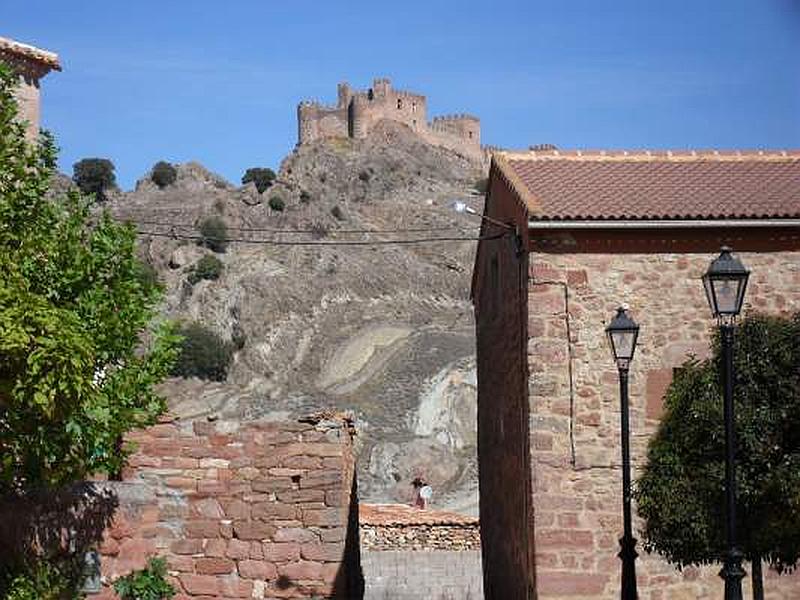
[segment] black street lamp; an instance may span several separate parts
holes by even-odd
[[[718,575],[725,580],[725,600],[743,600],[741,581],[746,574],[742,566],[742,552],[737,548],[736,525],[735,454],[736,450],[735,420],[733,396],[733,346],[735,321],[741,310],[749,276],[749,272],[739,260],[733,256],[731,248],[724,246],[721,250],[721,255],[712,262],[703,278],[706,295],[713,314],[717,320],[721,333],[721,346],[723,362],[724,414],[726,452],[725,458],[726,526],[726,550],[723,567]]]
[[[617,364],[619,374],[621,407],[621,437],[623,480],[623,510],[624,530],[623,537],[619,540],[621,549],[617,556],[622,560],[621,587],[621,600],[634,600],[638,599],[635,569],[636,551],[636,540],[632,534],[631,499],[629,412],[628,382],[629,366],[635,351],[639,330],[639,326],[627,315],[627,307],[621,306],[606,329],[614,360]]]

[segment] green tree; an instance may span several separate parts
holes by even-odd
[[[45,197],[57,156],[51,139],[45,135],[38,144],[27,143],[12,93],[16,79],[0,65],[0,273],[0,423],[0,494],[20,494],[34,488],[62,486],[97,472],[118,472],[130,450],[118,444],[127,431],[152,424],[165,409],[165,402],[152,388],[168,374],[177,352],[178,339],[168,326],[152,326],[161,290],[142,278],[143,268],[135,253],[136,228],[114,221],[108,214],[90,215],[90,200],[74,191],[54,201]]]
[[[79,161],[73,165],[73,180],[80,190],[85,194],[90,195],[99,202],[106,201],[105,191],[116,187],[115,168],[113,164],[110,160],[103,158],[86,158]]]
[[[800,556],[800,367],[800,313],[792,318],[748,316],[737,330],[735,349],[735,404],[738,445],[737,460],[737,535],[740,547],[753,564],[754,588],[759,598],[761,563],[763,559],[780,573],[794,568]],[[689,360],[676,374],[665,396],[665,415],[649,445],[647,463],[635,492],[639,514],[644,518],[643,540],[646,550],[658,552],[678,567],[719,562],[725,547],[724,506],[724,431],[720,379],[720,345],[718,335],[714,342],[712,358],[703,361]]]
[[[219,217],[214,216],[204,219],[201,223],[199,229],[202,239],[202,244],[214,251],[220,253],[224,253],[227,247],[228,239],[227,227],[223,219]]]
[[[229,366],[233,356],[234,348],[233,344],[224,340],[212,330],[200,323],[194,322],[182,326],[179,330],[183,340],[181,346],[180,353],[173,369],[173,374],[182,377],[197,377],[205,380],[222,381],[226,379]]]
[[[197,283],[201,280],[217,280],[223,269],[223,264],[216,256],[210,255],[206,255],[201,258],[191,271],[188,278],[189,282],[193,285]]]
[[[153,166],[151,173],[151,180],[161,189],[173,184],[177,178],[177,171],[173,165],[164,161],[159,161]]]
[[[242,178],[242,184],[246,184],[250,182],[254,183],[258,192],[262,193],[271,186],[276,178],[276,174],[272,169],[268,168],[254,167],[256,168],[248,168]]]
[[[0,596],[21,600],[78,598],[85,544],[98,539],[109,512],[85,520],[86,513],[75,512],[97,495],[91,485],[80,490],[69,484],[96,472],[118,473],[131,449],[118,444],[125,432],[154,423],[165,408],[165,401],[153,391],[153,386],[167,375],[176,354],[178,340],[167,326],[151,326],[161,289],[134,254],[136,238],[134,227],[117,223],[106,214],[89,214],[93,200],[74,192],[52,200],[47,196],[57,154],[51,137],[45,133],[37,144],[27,142],[14,98],[15,76],[0,64],[0,273],[0,427],[0,496],[5,504],[19,507],[19,519],[5,520],[0,548]],[[30,506],[34,513],[57,519],[64,529],[51,528],[24,513]],[[87,524],[101,527],[91,539],[82,537]],[[61,533],[65,531],[77,532],[66,545]],[[49,501],[62,496],[68,499],[56,507]]]
[[[277,195],[273,195],[269,200],[268,204],[271,209],[277,212],[282,212],[285,208],[285,203],[283,199]]]

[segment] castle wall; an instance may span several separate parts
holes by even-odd
[[[328,107],[314,103],[301,103],[298,107],[298,138],[300,145],[320,139],[335,137],[349,137],[348,112],[347,107]]]
[[[337,90],[337,107],[332,107],[310,102],[301,103],[298,108],[298,143],[303,144],[324,138],[349,136],[358,139],[366,137],[371,129],[382,119],[404,124],[424,138],[429,143],[451,149],[478,162],[485,161],[485,155],[480,146],[480,120],[472,115],[455,115],[435,118],[431,123],[427,119],[427,101],[424,95],[393,89],[389,79],[374,79],[372,88],[366,91],[355,91],[346,83],[339,83]]]

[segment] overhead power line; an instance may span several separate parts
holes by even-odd
[[[477,224],[466,224],[464,225],[410,228],[378,229],[332,229],[327,233],[336,234],[342,233],[353,234],[364,234],[419,233],[441,231],[449,229],[458,230],[477,226]],[[310,228],[300,228],[288,229],[247,227],[225,226],[230,231],[261,233],[302,234],[319,234],[321,230]],[[131,219],[124,219],[125,221],[140,225],[146,225],[196,230],[199,225],[193,224]]]
[[[174,232],[158,232],[137,230],[138,235],[194,241],[214,241],[276,246],[364,246],[387,245],[407,245],[442,242],[472,241],[495,240],[501,238],[511,233],[507,231],[488,236],[446,236],[405,239],[377,240],[290,240],[264,239],[234,238],[219,239],[196,235],[187,235]]]

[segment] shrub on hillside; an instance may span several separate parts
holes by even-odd
[[[242,178],[242,184],[246,184],[250,182],[254,183],[258,192],[262,193],[272,185],[276,177],[275,172],[269,168],[257,168],[248,168]]]
[[[177,376],[184,377],[197,377],[201,379],[215,381],[224,381],[233,355],[233,345],[222,338],[212,330],[198,322],[194,322],[179,327],[178,332],[183,338],[180,348],[180,353],[172,373]]]
[[[332,216],[338,220],[344,220],[344,216],[343,212],[339,206],[335,205],[330,211]]]
[[[213,216],[205,219],[201,222],[199,229],[202,238],[201,243],[215,252],[223,253],[227,249],[228,237],[227,227],[224,221],[219,217]]]
[[[110,160],[103,158],[85,158],[73,164],[73,181],[84,194],[94,195],[97,201],[102,201],[106,200],[105,191],[116,186],[115,169],[113,164]]]
[[[300,201],[305,204],[309,202],[313,199],[311,195],[308,191],[304,190],[303,189],[300,193]]]
[[[206,255],[200,259],[189,274],[189,282],[193,285],[202,280],[217,280],[222,272],[223,264],[215,255]]]
[[[160,161],[154,165],[151,174],[151,180],[161,189],[173,184],[177,178],[177,171],[173,165],[164,161]]]
[[[270,208],[275,211],[279,212],[283,211],[285,207],[285,203],[283,199],[279,196],[275,195],[270,198],[268,203]]]
[[[488,178],[481,178],[476,181],[474,185],[474,189],[481,194],[486,194],[488,187]]]

